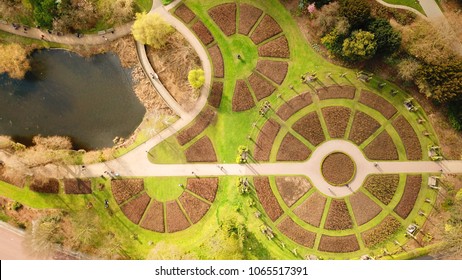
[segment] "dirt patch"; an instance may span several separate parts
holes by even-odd
[[[272,191],[268,177],[254,177],[254,184],[258,198],[267,214],[269,218],[273,221],[277,220],[284,212],[280,206],[277,200]]]
[[[41,193],[58,193],[59,191],[59,182],[57,179],[53,178],[48,178],[46,179],[35,179],[31,182],[30,186],[30,190]]]
[[[333,99],[352,99],[356,96],[355,95],[356,88],[352,86],[327,86],[329,87],[319,89],[317,94],[320,100]]]
[[[397,205],[394,210],[398,215],[404,219],[406,219],[409,214],[413,209],[421,187],[422,187],[422,175],[407,175],[405,189],[401,199]]]
[[[354,252],[360,249],[357,239],[355,235],[341,236],[332,236],[322,235],[318,249],[318,250],[327,252],[340,253]]]
[[[186,212],[190,219],[194,224],[201,220],[204,215],[206,214],[210,207],[210,205],[206,203],[194,196],[187,192],[185,192],[180,196],[179,200]]]
[[[118,204],[120,204],[144,190],[144,180],[142,179],[123,179],[121,180],[115,180],[111,181],[112,195],[113,193],[114,198]]]
[[[398,160],[399,158],[397,149],[392,139],[388,133],[384,130],[370,143],[364,148],[364,152],[367,158],[371,160]]]
[[[197,99],[197,92],[191,87],[187,77],[190,70],[201,68],[201,62],[199,57],[192,45],[187,41],[181,33],[176,32],[170,36],[166,44],[163,48],[158,50],[148,47],[146,48],[149,61],[158,75],[159,79],[165,87],[179,104],[188,111],[192,109]],[[175,64],[175,68],[171,66]]]
[[[24,186],[26,182],[26,176],[22,173],[24,172],[19,172],[16,170],[12,168],[5,167],[5,165],[1,164],[0,165],[0,181],[3,181],[9,184],[16,186],[20,188],[24,187]]]
[[[358,192],[349,197],[350,202],[357,225],[360,226],[366,223],[371,220],[379,214],[383,209],[362,192]]]
[[[302,142],[292,135],[293,134],[288,133],[284,138],[281,143],[279,147],[276,159],[278,161],[303,161],[307,159],[311,153],[311,150],[306,147]]]
[[[185,215],[182,211],[177,201],[170,201],[166,203],[166,212],[167,228],[167,232],[175,232],[183,230],[191,226]]]
[[[254,107],[255,105],[252,95],[248,87],[246,82],[243,80],[237,80],[236,83],[234,93],[232,100],[232,108],[234,112],[238,112],[248,110]]]
[[[213,202],[215,198],[218,189],[218,185],[219,181],[218,178],[188,178],[187,181],[187,189],[200,196],[211,202]]]
[[[389,215],[377,226],[362,233],[361,232],[361,236],[364,242],[365,246],[369,248],[374,246],[387,240],[392,235],[401,227],[401,223],[393,217],[394,216]]]
[[[322,163],[321,171],[324,178],[329,184],[336,186],[344,186],[348,184],[352,179],[355,173],[355,165],[351,158],[347,155],[339,152],[329,154]]]
[[[202,21],[198,20],[192,27],[192,31],[193,30],[204,45],[206,46],[213,42],[214,41],[214,37],[213,36],[206,26],[204,25]]]
[[[279,192],[287,206],[290,207],[297,201],[305,194],[306,194],[311,187],[310,183],[306,178],[302,177],[276,177],[276,185]]]
[[[310,112],[295,123],[292,127],[294,130],[315,146],[316,146],[323,142],[325,139],[324,133],[317,114],[316,112]]]
[[[317,192],[315,192],[304,202],[294,210],[294,213],[304,221],[316,227],[319,227],[325,207],[326,202],[326,198]]]
[[[138,224],[140,221],[151,199],[148,194],[144,193],[143,194],[129,201],[121,207],[122,211],[129,220],[136,224]]]
[[[288,68],[288,63],[283,61],[260,60],[259,60],[258,60],[256,68],[256,70],[267,77],[271,80],[280,85],[281,85],[285,78],[287,74]]]
[[[216,154],[213,145],[211,141],[207,136],[203,136],[202,138],[197,141],[192,145],[186,149],[185,154],[187,161],[188,162],[216,162],[217,160]]]
[[[330,230],[341,230],[348,229],[352,228],[353,224],[352,220],[347,207],[346,203],[342,198],[341,200],[333,199],[330,206],[324,228]]]
[[[255,29],[250,37],[251,40],[257,45],[266,40],[282,32],[282,28],[279,25],[271,16],[267,15],[265,15],[261,22],[259,24]]]
[[[359,102],[379,112],[388,119],[390,119],[397,111],[395,107],[386,100],[383,98],[372,92],[364,90],[362,90],[361,93],[360,97]]]
[[[220,107],[223,91],[223,84],[224,83],[215,81],[216,82],[213,82],[210,94],[208,98],[208,103],[212,106],[216,108],[218,108]]]
[[[164,217],[164,204],[161,202],[154,200],[150,205],[146,212],[145,216],[140,224],[141,227],[149,230],[162,233],[165,232]]]
[[[239,9],[239,33],[241,34],[248,35],[250,32],[252,28],[256,23],[262,14],[263,12],[259,9],[251,5],[247,4],[240,4]]]
[[[226,36],[230,36],[236,33],[236,4],[232,3],[222,4],[215,7],[211,8],[208,12],[210,16],[220,28]]]
[[[277,226],[280,231],[285,235],[295,242],[301,245],[306,247],[311,248],[314,246],[314,242],[316,237],[316,234],[312,232],[308,231],[304,229],[293,221],[290,217],[287,217]]]
[[[214,45],[214,46],[209,48],[208,51],[210,55],[212,62],[213,66],[214,76],[218,78],[223,78],[224,76],[224,63],[222,54],[220,49],[218,45]]]
[[[312,103],[312,99],[310,94],[308,93],[303,93],[293,98],[287,102],[284,102],[278,109],[277,114],[279,117],[285,121],[288,119],[294,114],[303,108],[311,104]]]
[[[180,144],[180,145],[184,145],[190,141],[205,130],[208,126],[211,122],[212,123],[215,118],[216,114],[216,112],[210,108],[207,107],[206,109],[202,111],[196,119],[193,125],[187,128],[182,130],[177,136],[177,139]]]
[[[286,36],[282,36],[274,40],[268,42],[260,46],[258,49],[259,56],[264,57],[288,58],[290,57],[290,52],[288,42]]]
[[[175,10],[174,14],[184,22],[186,23],[190,23],[195,17],[195,13],[190,10],[186,5],[182,4]]]
[[[274,119],[269,119],[264,125],[261,129],[256,142],[254,152],[254,158],[259,161],[269,161],[270,157],[271,150],[275,139],[280,129],[280,124],[273,120]]]
[[[349,139],[358,145],[362,143],[372,135],[381,125],[375,119],[364,113],[360,111],[356,111],[354,118],[349,136]]]
[[[259,101],[269,96],[276,90],[275,86],[258,74],[254,72],[255,73],[252,73],[248,79],[250,85],[258,101]]]
[[[369,176],[364,184],[365,188],[373,195],[383,203],[386,205],[388,205],[392,199],[395,193],[399,183],[399,175],[394,174],[392,175],[375,175]]]
[[[88,179],[64,179],[64,185],[65,193],[68,194],[91,194],[92,192],[91,185],[91,181]]]
[[[333,138],[343,138],[350,118],[351,112],[349,108],[337,106],[322,108],[322,113],[328,129],[329,134]]]
[[[407,159],[410,160],[422,160],[422,151],[419,139],[414,130],[407,120],[403,116],[399,116],[393,123],[393,127],[395,128],[403,142],[406,151]]]

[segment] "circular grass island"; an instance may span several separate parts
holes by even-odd
[[[322,162],[321,171],[324,178],[328,183],[334,186],[344,186],[351,182],[355,174],[356,170],[356,166],[353,160],[347,155],[341,152],[335,152],[326,156]]]

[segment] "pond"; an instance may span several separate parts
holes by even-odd
[[[0,135],[11,135],[15,140],[30,146],[32,137],[39,134],[43,136],[61,135],[71,137],[75,149],[96,149],[113,146],[112,140],[117,136],[126,138],[131,135],[142,120],[146,110],[133,92],[130,70],[122,68],[118,57],[113,54],[102,54],[86,58],[64,50],[44,50],[34,52],[31,57],[31,69],[23,80],[17,80],[11,79],[5,74],[0,75]]]

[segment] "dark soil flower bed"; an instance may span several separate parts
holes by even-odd
[[[314,247],[314,243],[316,236],[316,234],[307,230],[306,230],[297,224],[289,217],[286,217],[277,227],[281,232],[295,242],[303,246],[310,248]]]
[[[50,178],[46,179],[35,179],[31,182],[30,186],[30,190],[41,193],[55,193],[55,194],[59,192],[59,182],[57,179],[53,178]]]
[[[262,60],[258,60],[256,68],[259,72],[278,84],[281,85],[285,78],[287,74],[288,68],[288,63],[283,61]]]
[[[193,125],[188,127],[189,128],[184,129],[177,135],[177,139],[180,144],[180,145],[184,145],[190,141],[205,130],[211,122],[215,119],[216,113],[215,111],[210,108],[207,107],[206,109],[202,111],[196,119]]]
[[[140,221],[151,199],[148,194],[144,193],[143,194],[133,199],[128,201],[128,202],[121,206],[121,210],[129,220],[136,224],[138,224]]]
[[[221,82],[216,81],[214,82],[213,82],[210,94],[208,98],[208,103],[212,106],[216,108],[218,108],[220,107],[223,91],[223,83]]]
[[[164,204],[161,202],[155,200],[153,201],[152,201],[148,208],[144,217],[140,225],[142,227],[149,230],[162,233],[165,232],[164,217]]]
[[[254,107],[255,103],[251,93],[248,87],[246,82],[243,80],[237,80],[236,83],[234,93],[232,100],[232,107],[233,111],[238,112],[248,110]]]
[[[394,210],[398,215],[404,219],[408,218],[407,217],[414,207],[414,205],[418,196],[420,189],[422,185],[422,175],[407,175],[405,189],[400,201]]]
[[[196,34],[203,44],[207,46],[208,45],[214,41],[214,37],[213,36],[204,24],[199,19],[192,27],[192,29]]]
[[[318,89],[318,93],[317,94],[320,100],[331,99],[352,99],[356,96],[355,95],[356,88],[352,86],[329,86],[327,87]]]
[[[280,124],[273,120],[274,119],[269,119],[264,125],[261,129],[256,142],[254,152],[254,158],[259,161],[269,161],[270,157],[271,150],[275,139],[280,129]]]
[[[357,225],[360,226],[366,223],[371,220],[379,214],[383,209],[379,206],[365,194],[361,192],[358,192],[349,197],[350,202]]]
[[[278,38],[270,41],[260,46],[258,49],[259,56],[264,57],[288,58],[290,57],[290,52],[288,42],[286,36],[282,36]]]
[[[263,12],[259,9],[251,5],[247,4],[240,4],[239,11],[239,33],[244,35],[248,35],[250,32],[252,28],[256,23],[262,14]]]
[[[91,181],[88,179],[64,179],[64,185],[65,193],[68,194],[91,194],[92,192],[91,185]]]
[[[278,108],[277,113],[278,116],[285,121],[287,120],[294,114],[303,108],[311,104],[312,103],[312,99],[310,94],[308,93],[305,93],[298,95],[287,102],[285,102]]]
[[[209,48],[208,51],[210,55],[212,62],[213,66],[214,76],[218,78],[223,78],[224,76],[224,64],[222,54],[220,49],[218,45],[214,45],[214,46]]]
[[[391,174],[389,175],[375,175],[369,176],[364,184],[365,188],[373,195],[383,203],[387,205],[392,199],[395,193],[399,183],[399,175],[395,174]]]
[[[361,233],[361,236],[364,242],[365,246],[369,248],[374,246],[387,240],[401,227],[401,223],[392,216],[390,215],[383,219],[380,224],[373,228]]]
[[[284,138],[281,143],[278,150],[277,157],[276,156],[277,161],[303,161],[307,159],[311,153],[311,150],[306,147],[302,142],[292,135],[293,134],[288,133]]]
[[[351,112],[349,108],[337,106],[322,108],[322,113],[328,129],[329,134],[333,138],[343,138],[350,118]]]
[[[364,152],[367,158],[371,160],[398,160],[399,158],[397,149],[392,139],[388,133],[384,130],[371,142],[364,148]]]
[[[304,177],[297,177],[291,176],[293,177],[276,177],[276,185],[279,192],[287,206],[290,207],[297,201],[305,194],[307,193],[311,186],[308,180]]]
[[[258,101],[259,101],[271,95],[276,89],[276,87],[267,80],[265,79],[260,75],[256,73],[252,73],[248,79],[250,85]]]
[[[348,184],[353,178],[355,174],[356,168],[355,164],[349,156],[343,153],[335,152],[330,154],[326,157],[322,163],[321,171],[323,176],[328,183],[335,186],[344,186]]]
[[[341,236],[332,236],[322,235],[318,249],[318,250],[326,252],[341,253],[345,253],[352,252],[356,251],[360,249],[357,239],[355,235]]]
[[[142,179],[124,179],[120,180],[115,180],[111,181],[111,183],[112,193],[117,203],[120,204],[144,190],[144,180]]]
[[[361,93],[360,100],[359,98],[360,103],[364,104],[379,112],[383,115],[388,119],[390,119],[397,111],[395,107],[386,100],[383,98],[372,92],[364,90],[362,90]]]
[[[187,228],[191,225],[182,211],[177,201],[170,201],[166,203],[166,216],[167,232],[175,232],[183,230]]]
[[[295,123],[292,127],[294,130],[315,146],[316,146],[323,142],[325,139],[324,133],[317,114],[316,112],[310,112]]]
[[[400,137],[403,142],[406,152],[407,158],[409,160],[422,160],[422,151],[419,139],[414,130],[407,120],[403,116],[399,116],[393,123],[393,126],[397,131]]]
[[[188,178],[187,181],[187,189],[211,202],[213,202],[215,199],[216,194],[218,189],[218,184],[219,182],[218,178],[209,178],[203,177],[205,178]]]
[[[188,162],[216,162],[217,160],[216,154],[213,145],[211,141],[207,136],[204,136],[187,149],[186,148],[185,155]]]
[[[250,37],[251,40],[257,45],[266,40],[282,32],[282,28],[279,25],[271,16],[267,15],[264,16],[264,17],[257,27],[253,32]]]
[[[225,35],[230,36],[236,33],[236,4],[232,3],[222,4],[211,8],[208,12],[210,16],[221,29]]]
[[[333,199],[330,205],[330,207],[324,227],[325,229],[334,230],[339,230],[350,229],[353,225],[352,220],[347,207],[346,203],[342,198],[341,200]]]
[[[372,135],[381,125],[375,119],[364,113],[360,111],[356,111],[350,132],[349,139],[358,145],[362,143]]]
[[[195,15],[186,5],[182,4],[175,10],[174,14],[184,22],[186,23],[190,23],[195,17]]]
[[[309,198],[294,210],[294,213],[304,221],[314,226],[319,227],[325,207],[326,202],[326,198],[317,192],[314,192]]]
[[[272,191],[268,177],[254,177],[254,184],[258,198],[269,218],[274,221],[280,217],[284,212],[280,206],[277,200]]]
[[[210,207],[210,205],[201,200],[187,192],[185,192],[180,196],[179,200],[186,212],[190,219],[194,224],[201,220],[204,215],[206,214]]]

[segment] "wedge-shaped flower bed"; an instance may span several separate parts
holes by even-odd
[[[345,253],[352,252],[356,251],[360,249],[359,244],[355,235],[341,236],[334,236],[322,235],[318,249],[318,250],[326,252],[341,253]]]
[[[208,125],[214,121],[216,114],[214,110],[210,108],[206,108],[205,110],[201,112],[195,120],[194,124],[185,129],[184,129],[177,135],[177,139],[180,144],[180,145],[184,145],[190,141],[205,130],[208,126]]]
[[[162,233],[165,232],[164,215],[164,204],[161,202],[155,200],[153,201],[152,201],[148,208],[140,225],[142,227],[149,230]]]
[[[367,158],[371,160],[398,160],[399,158],[397,149],[392,139],[388,133],[384,130],[371,142],[364,148],[364,152]]]
[[[59,182],[57,179],[53,178],[48,178],[46,179],[34,179],[30,184],[30,190],[41,193],[55,193],[55,194],[59,192]]]
[[[311,153],[311,150],[307,147],[299,140],[291,134],[289,132],[284,138],[281,143],[278,150],[277,157],[276,156],[277,161],[303,161],[307,159]]]
[[[315,146],[316,146],[325,140],[325,138],[323,130],[317,114],[316,112],[310,112],[295,123],[292,127],[294,130]]]
[[[422,184],[422,175],[407,175],[405,189],[400,201],[394,210],[398,215],[404,219],[408,217],[408,216],[414,207],[416,201]]]
[[[251,5],[247,4],[240,4],[239,9],[239,33],[244,35],[248,35],[253,27],[256,23],[262,14],[263,12],[259,9]]]
[[[91,194],[92,192],[91,185],[91,181],[88,179],[64,179],[64,185],[65,193],[68,194]]]
[[[207,136],[204,136],[187,149],[186,148],[185,155],[188,162],[216,162],[217,160],[216,154],[213,145],[211,141]]]
[[[310,94],[309,93],[305,93],[297,96],[293,98],[287,102],[285,102],[278,108],[277,113],[278,116],[285,121],[289,119],[291,116],[303,108],[311,104],[312,103],[312,99]]]
[[[120,204],[132,197],[136,195],[144,190],[144,180],[142,179],[124,179],[120,180],[115,180],[111,181],[112,192],[115,199],[118,204]]]
[[[208,49],[212,62],[213,66],[214,76],[218,78],[223,78],[224,76],[224,64],[223,57],[221,51],[221,50],[218,45],[214,45]]]
[[[226,4],[222,4],[211,8],[208,12],[210,16],[220,28],[226,36],[230,36],[236,33],[236,3],[228,3]]]
[[[190,219],[194,224],[200,221],[205,214],[206,214],[210,207],[211,206],[207,203],[187,192],[185,192],[180,196],[179,200],[186,212]]]
[[[269,119],[264,125],[261,129],[256,142],[254,152],[254,158],[259,161],[269,161],[270,157],[271,150],[275,139],[280,129],[280,124],[273,120],[274,119]]]
[[[148,194],[144,193],[143,194],[137,197],[130,200],[121,206],[122,211],[129,220],[136,224],[138,224],[140,221],[151,199],[150,198]]]
[[[355,88],[351,86],[329,86],[327,87],[318,89],[318,93],[317,94],[320,100],[331,99],[353,99],[355,95]]]
[[[314,192],[309,198],[294,210],[294,213],[304,221],[314,226],[319,227],[325,207],[326,201],[325,197],[319,194],[319,192]]]
[[[422,159],[422,151],[419,139],[414,130],[407,120],[403,116],[399,116],[393,123],[393,126],[397,131],[404,145],[406,151],[406,155],[408,160],[418,160]]]
[[[351,113],[351,109],[344,107],[337,106],[328,107],[322,108],[322,113],[326,123],[329,133],[332,138],[343,138],[350,118]]]
[[[271,95],[276,89],[276,87],[257,73],[252,73],[248,79],[250,85],[258,101],[259,101]]]
[[[324,228],[331,230],[339,230],[350,229],[353,225],[351,217],[348,211],[347,205],[343,199],[341,200],[333,199],[330,205],[326,221]]]
[[[282,32],[282,28],[279,25],[271,16],[267,15],[266,14],[259,24],[255,29],[251,35],[250,38],[255,44],[259,44],[264,41]]]
[[[187,181],[187,189],[211,202],[212,202],[216,199],[215,198],[218,188],[218,182],[219,182],[218,178],[214,178],[212,177],[208,178],[204,177],[205,178],[188,178]]]
[[[311,185],[308,180],[304,177],[298,177],[292,176],[290,177],[276,177],[276,185],[279,192],[287,206],[291,207],[294,203],[300,199],[304,194],[306,194],[311,187]]]
[[[350,202],[357,225],[360,226],[366,223],[371,220],[379,214],[383,209],[378,205],[366,195],[362,192],[358,192],[350,196]]]
[[[365,246],[369,248],[374,246],[387,240],[401,227],[401,223],[392,216],[390,215],[383,219],[380,224],[373,228],[362,233],[361,236],[364,242]]]
[[[175,10],[174,14],[184,22],[186,23],[190,23],[195,17],[195,15],[186,5],[182,4]]]
[[[254,177],[254,184],[258,198],[262,205],[269,218],[273,221],[279,218],[283,213],[283,211],[278,202],[272,191],[268,177]]]
[[[381,125],[375,119],[364,113],[358,110],[355,114],[351,129],[349,136],[349,139],[358,145],[359,145],[369,138]]]
[[[395,193],[399,183],[399,175],[395,174],[390,174],[388,175],[375,175],[369,176],[364,184],[366,189],[373,195],[383,203],[388,205],[392,199]]]
[[[288,58],[290,57],[290,53],[289,46],[286,36],[282,36],[278,38],[270,41],[262,45],[258,48],[258,52],[259,56],[264,57]]]
[[[187,228],[191,225],[187,219],[185,215],[181,209],[177,201],[170,201],[166,203],[166,212],[167,232],[173,233],[171,232],[177,232],[183,230]]]
[[[378,111],[379,112],[388,119],[390,119],[397,111],[395,107],[386,100],[383,98],[372,92],[363,90],[361,91],[360,100],[359,98],[360,103],[364,104],[373,109]]]
[[[305,247],[312,248],[316,237],[316,234],[307,230],[306,230],[294,222],[290,217],[286,217],[277,227],[281,232],[295,242]]]
[[[197,21],[194,25],[193,23],[192,29],[204,45],[208,45],[214,41],[214,37],[213,36],[206,26],[204,25],[202,21]]]
[[[288,68],[288,63],[284,61],[261,60],[260,60],[258,60],[256,68],[256,70],[276,83],[280,85],[282,84],[287,74]]]
[[[212,106],[216,108],[219,108],[221,103],[223,91],[223,83],[221,82],[214,82],[212,86],[210,94],[208,98],[208,103]]]
[[[248,110],[254,107],[255,105],[252,95],[245,81],[243,80],[237,80],[232,101],[232,107],[233,111],[238,112]]]

